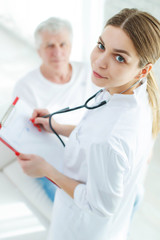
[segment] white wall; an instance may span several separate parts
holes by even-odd
[[[88,60],[88,57],[91,50],[91,46],[93,46],[94,38],[102,28],[103,18],[103,6],[104,0],[39,0],[0,0],[0,21],[3,22],[8,23],[11,27],[15,31],[28,40],[33,44],[33,34],[36,27],[40,22],[52,16],[58,17],[66,19],[70,21],[73,27],[74,37],[73,45],[73,49],[71,58],[75,60]]]

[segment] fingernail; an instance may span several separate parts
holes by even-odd
[[[18,156],[21,154],[19,152],[15,152],[15,155]]]
[[[36,125],[36,126],[39,132],[40,131],[41,133],[41,128],[39,124]]]
[[[30,120],[33,124],[35,121],[35,119],[30,118]]]

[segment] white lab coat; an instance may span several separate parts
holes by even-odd
[[[78,126],[71,134],[65,150],[64,174],[72,178],[81,182],[76,188],[74,194],[74,200],[70,197],[61,189],[57,190],[53,211],[52,222],[48,239],[53,240],[125,240],[126,238],[131,214],[134,201],[137,191],[138,184],[143,176],[143,170],[152,147],[152,118],[150,105],[149,107],[146,82],[135,90],[133,95],[119,94],[115,94],[112,96],[105,90],[96,97],[96,104],[104,100],[111,99],[106,105],[94,110],[88,111]]]

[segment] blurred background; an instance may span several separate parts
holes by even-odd
[[[89,59],[92,48],[95,46],[106,20],[123,8],[127,7],[132,8],[132,7],[147,11],[152,14],[160,20],[160,0],[140,0],[136,2],[133,0],[61,0],[56,1],[52,0],[0,0],[0,105],[5,104],[10,101],[13,87],[17,80],[29,71],[40,65],[40,60],[35,49],[33,36],[36,26],[42,21],[52,16],[63,18],[68,20],[71,22],[73,29],[73,45],[71,57],[71,60],[78,61],[84,61],[89,62]],[[136,213],[133,220],[129,237],[129,240],[139,240],[143,239],[148,240],[160,240],[160,138],[158,138],[155,144],[154,151],[145,182],[145,195],[140,207]],[[160,61],[155,64],[154,71],[160,86]],[[4,239],[0,234],[0,239]]]

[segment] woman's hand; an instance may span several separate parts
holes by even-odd
[[[47,162],[41,157],[36,155],[30,154],[23,154],[21,153],[17,158],[24,172],[25,173],[30,176],[33,177],[42,177],[46,176],[47,172],[47,169],[50,168],[50,164]]]
[[[16,154],[17,156],[17,158],[24,172],[25,173],[30,176],[38,178],[39,177],[46,177],[56,184],[58,186],[61,188],[69,195],[73,198],[74,198],[74,193],[76,186],[80,184],[80,182],[68,177],[61,173],[55,168],[47,162],[41,157],[36,155],[28,154],[23,154],[21,153],[20,155]]]
[[[52,133],[52,130],[50,129],[49,122],[49,118],[44,118],[42,117],[49,114],[48,110],[44,109],[35,109],[32,115],[32,121],[34,124],[41,125],[45,131]],[[68,137],[69,137],[69,136],[75,127],[76,126],[68,125],[61,124],[57,123],[52,117],[51,122],[52,126],[54,130],[55,130],[57,134],[62,135]]]
[[[32,115],[32,120],[34,124],[37,124],[42,126],[44,130],[48,132],[52,132],[51,128],[50,130],[49,122],[49,118],[44,118],[42,117],[49,114],[49,111],[46,109],[35,109]],[[52,122],[51,122],[54,129],[56,130],[56,126],[58,125],[55,120],[54,121],[52,117]]]

